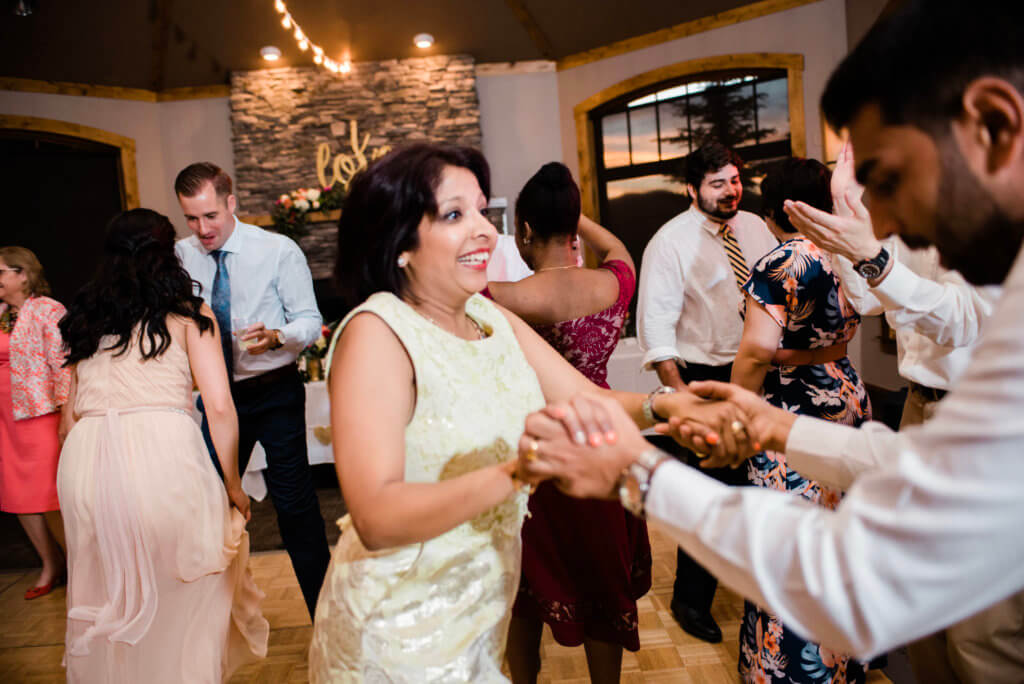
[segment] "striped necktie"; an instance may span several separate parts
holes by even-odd
[[[717,233],[721,237],[724,248],[734,274],[738,288],[743,292],[744,285],[750,276],[750,272],[742,251],[732,229],[727,224],[723,224]]]
[[[231,292],[230,287],[230,280],[227,268],[226,259],[227,253],[220,250],[214,250],[209,253],[216,260],[217,268],[212,287],[211,300],[211,306],[219,327],[222,350],[227,370],[229,381],[233,380],[233,366],[232,325],[230,301]]]

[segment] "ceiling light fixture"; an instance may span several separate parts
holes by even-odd
[[[260,54],[265,61],[277,61],[282,56],[281,50],[275,46],[266,46],[260,49]]]
[[[419,33],[414,37],[413,41],[416,47],[423,49],[431,47],[434,43],[434,37],[428,33]]]
[[[292,35],[301,51],[305,52],[311,50],[313,54],[313,63],[333,73],[349,73],[351,69],[351,61],[347,56],[341,61],[337,61],[325,56],[323,48],[312,41],[291,15],[284,0],[274,0],[275,11],[282,15],[281,24],[286,30],[292,30]],[[265,54],[264,59],[277,59],[275,58],[267,58]]]

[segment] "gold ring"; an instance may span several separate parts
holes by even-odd
[[[738,420],[733,420],[730,426],[734,434],[738,436],[746,433],[746,429],[743,423]]]
[[[530,443],[529,448],[524,457],[528,461],[533,461],[537,460],[538,456],[539,444],[536,439],[531,439]]]
[[[701,452],[699,451],[695,451],[696,456],[700,459],[705,459],[709,457],[711,455],[708,453]]]

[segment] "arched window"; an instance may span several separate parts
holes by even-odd
[[[756,54],[713,57],[667,66],[630,79],[598,93],[575,108],[580,159],[580,178],[584,207],[624,241],[640,269],[644,247],[660,226],[690,206],[682,175],[682,159],[711,137],[735,149],[747,164],[741,208],[756,212],[760,209],[759,183],[769,165],[795,154],[805,155],[801,56]],[[635,334],[635,301],[626,334]]]

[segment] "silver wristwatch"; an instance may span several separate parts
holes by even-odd
[[[643,400],[641,409],[644,417],[648,422],[653,423],[664,422],[666,419],[656,414],[653,409],[653,401],[657,395],[674,393],[678,390],[670,386],[660,386],[649,393],[647,397]]]
[[[646,499],[654,472],[662,463],[671,457],[656,448],[652,447],[641,452],[637,459],[623,470],[618,479],[617,488],[620,501],[623,507],[635,516],[644,518]]]

